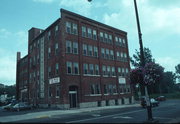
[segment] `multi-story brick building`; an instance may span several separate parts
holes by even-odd
[[[35,28],[29,29],[28,48],[28,58],[28,79],[27,84],[28,99],[30,103],[41,106],[54,106],[62,108],[84,107],[126,104],[134,102],[130,86],[129,77],[130,64],[129,57],[128,46],[127,33],[123,31],[101,23],[74,13],[61,9],[61,18],[58,19],[45,30]],[[21,70],[17,75],[17,85],[19,89],[24,79],[20,78]],[[18,61],[24,61],[22,59]]]

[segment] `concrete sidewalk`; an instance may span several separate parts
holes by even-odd
[[[19,121],[31,119],[38,118],[46,118],[56,115],[60,115],[71,114],[85,112],[90,112],[100,110],[112,109],[119,108],[135,107],[139,107],[141,105],[137,104],[127,104],[129,105],[125,105],[111,106],[98,107],[88,108],[73,109],[67,110],[50,110],[50,112],[47,108],[47,111],[39,112],[28,113],[23,115],[16,115],[6,116],[0,117],[0,122],[10,122]]]

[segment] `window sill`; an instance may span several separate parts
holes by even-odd
[[[95,75],[87,74],[83,74],[83,76],[87,76],[94,77],[100,77],[100,75]]]
[[[102,96],[102,94],[90,94],[88,95],[84,95],[87,96]]]

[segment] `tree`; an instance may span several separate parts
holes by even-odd
[[[180,65],[179,63],[176,67],[175,65],[176,75],[176,76],[179,80],[180,82]]]
[[[147,63],[144,68],[138,68],[131,70],[130,75],[131,84],[134,85],[139,84],[140,86],[141,92],[143,96],[144,94],[144,87],[145,85],[148,86],[149,91],[150,93],[154,92],[154,88],[155,90],[159,84],[160,81],[163,75],[164,68],[158,64],[157,63],[149,62],[151,63]]]
[[[136,68],[141,67],[142,63],[141,65],[140,57],[140,53],[136,48],[135,50],[135,54],[133,54],[133,58],[130,57],[130,61],[132,65]],[[143,49],[144,53],[145,63],[155,62],[155,59],[152,58],[151,50],[149,48],[145,48],[144,46],[144,51]]]
[[[163,80],[160,84],[160,87],[162,91],[160,92],[165,93],[169,93],[174,91],[175,87],[176,77],[175,73],[168,71],[169,72],[164,72],[163,75]]]

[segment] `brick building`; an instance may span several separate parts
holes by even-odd
[[[18,60],[17,69],[17,92],[18,98],[20,98],[21,87],[26,83],[28,101],[32,104],[46,107],[51,106],[51,107],[68,108],[80,107],[101,106],[124,104],[133,103],[133,98],[130,86],[129,77],[130,64],[129,57],[128,46],[127,33],[123,31],[101,23],[74,13],[61,9],[61,18],[57,19],[54,23],[44,30],[36,28],[32,28],[29,30],[28,43],[28,55],[23,58]],[[20,65],[21,61],[26,60],[28,57],[27,71],[28,69],[28,77]],[[21,73],[24,73],[25,78],[21,78]]]

